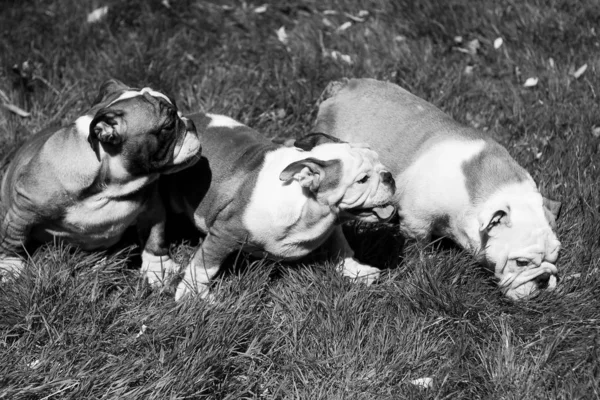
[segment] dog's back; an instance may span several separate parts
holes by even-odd
[[[203,149],[201,159],[193,166],[177,173],[166,176],[161,179],[162,192],[167,193],[172,211],[185,214],[191,219],[205,232],[221,209],[222,205],[240,200],[246,187],[249,191],[255,186],[252,180],[256,178],[264,159],[265,152],[280,147],[267,139],[251,128],[225,116],[199,113],[188,116],[194,123],[202,142]],[[256,171],[256,174],[247,174],[241,177],[235,171]]]

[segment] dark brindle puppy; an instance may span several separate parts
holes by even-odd
[[[147,87],[138,91],[114,80],[109,80],[103,84],[93,107],[71,124],[56,131],[43,131],[32,137],[17,151],[2,182],[0,210],[0,274],[18,273],[23,265],[22,257],[25,246],[34,243],[45,243],[55,238],[88,250],[105,249],[117,243],[126,229],[137,224],[144,245],[142,270],[147,273],[151,283],[162,268],[171,268],[164,236],[165,213],[157,191],[157,180],[161,174],[174,172],[193,164],[199,157],[200,143],[193,123],[182,116],[170,98]]]

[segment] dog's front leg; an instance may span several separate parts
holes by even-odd
[[[381,271],[377,268],[359,262],[354,256],[354,252],[345,238],[341,225],[338,225],[330,237],[331,249],[334,256],[339,256],[342,260],[338,268],[344,276],[354,279],[358,282],[369,285],[378,279]]]
[[[153,193],[150,205],[140,217],[138,223],[138,233],[140,237],[140,241],[144,247],[142,254],[142,263],[141,272],[147,279],[149,284],[154,287],[162,286],[169,274],[177,273],[180,267],[170,258],[168,244],[166,240],[166,211],[157,193]]]
[[[209,293],[209,289],[208,285],[210,281],[217,273],[221,265],[229,254],[235,250],[235,244],[223,240],[214,234],[209,233],[205,238],[201,246],[197,249],[185,270],[184,276],[177,288],[174,300],[178,301],[189,294],[196,294],[201,298],[206,298]]]
[[[0,203],[0,281],[17,276],[21,272],[25,265],[24,259],[19,256],[22,252],[27,240],[31,228],[31,224],[37,219],[36,215],[16,207],[14,203],[9,208]]]

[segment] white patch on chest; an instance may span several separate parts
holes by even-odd
[[[292,259],[305,256],[325,241],[333,229],[336,217],[328,207],[323,207],[312,198],[306,196],[298,182],[292,181],[286,184],[279,179],[280,174],[289,163],[302,159],[306,155],[293,148],[281,148],[266,154],[263,167],[259,173],[255,187],[243,217],[243,222],[246,228],[250,233],[252,242],[272,256],[284,259]]]
[[[222,115],[216,114],[211,114],[207,113],[206,116],[212,119],[206,128],[219,127],[228,127],[232,128],[241,126],[245,126],[243,124],[237,121],[232,118]]]
[[[419,156],[417,160],[407,169],[396,177],[397,190],[395,195],[398,199],[402,220],[401,227],[408,235],[419,238],[427,237],[430,232],[430,228],[437,218],[448,216],[452,219],[462,220],[472,209],[466,186],[464,173],[462,167],[464,163],[472,159],[484,149],[485,144],[483,140],[466,141],[462,140],[448,140],[435,144]]]

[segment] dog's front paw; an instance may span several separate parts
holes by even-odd
[[[209,292],[208,286],[200,283],[196,283],[196,285],[191,284],[184,280],[182,280],[177,287],[174,298],[178,302],[183,300],[187,297],[191,297],[195,296],[210,303],[214,302],[214,297]]]
[[[354,258],[348,258],[350,257],[344,259],[342,264],[340,266],[341,273],[345,276],[354,280],[358,283],[362,283],[367,285],[371,285],[373,283],[379,278],[381,271],[377,268],[361,263]]]
[[[163,256],[157,256],[145,251],[142,254],[142,262],[141,273],[147,280],[151,287],[156,288],[166,286],[165,283],[169,281],[171,276],[175,274],[179,271],[180,266],[167,255]]]
[[[23,259],[16,257],[6,257],[4,258],[0,258],[0,282],[10,281],[18,276],[25,267],[25,263]]]

